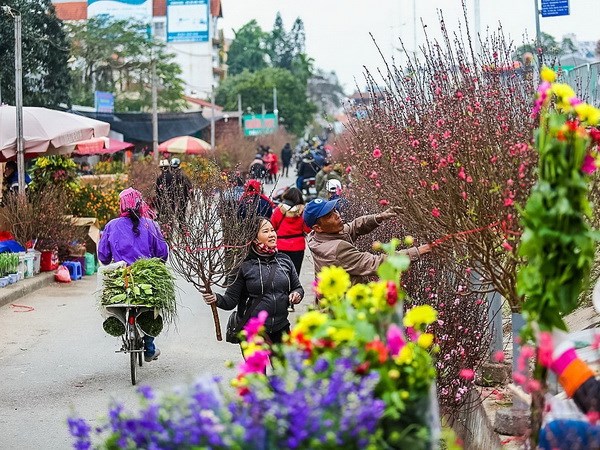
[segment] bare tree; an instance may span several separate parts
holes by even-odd
[[[211,293],[214,286],[225,288],[234,281],[238,270],[247,255],[250,244],[255,236],[255,229],[250,225],[256,217],[256,210],[249,209],[243,217],[239,214],[237,199],[232,195],[231,186],[226,176],[218,171],[214,165],[213,169],[191,176],[192,184],[189,201],[183,212],[177,204],[173,215],[167,218],[162,218],[162,229],[165,237],[169,244],[172,257],[171,262],[175,271],[202,293]],[[211,304],[217,340],[222,341],[221,329],[216,304]]]

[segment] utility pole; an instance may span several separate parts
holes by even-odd
[[[413,45],[414,43],[413,52],[413,56],[416,62],[417,54],[417,15],[416,4],[416,0],[413,0]]]
[[[265,131],[265,119],[266,111],[265,106],[266,105],[262,104],[261,119],[261,134],[266,134]]]
[[[540,62],[539,66],[540,66],[541,69],[541,35],[540,16],[539,5],[538,0],[534,0],[535,10],[536,35],[536,52]]]
[[[476,56],[479,56],[481,52],[480,33],[481,35],[481,17],[480,4],[480,0],[474,0],[474,22],[475,44]]]
[[[238,118],[239,116],[238,122],[240,130],[241,131],[243,130],[243,126],[242,107],[242,98],[241,94],[238,94]]]
[[[153,156],[155,162],[158,162],[159,158],[158,141],[158,108],[157,101],[158,103],[157,87],[156,64],[156,60],[153,56],[152,63],[152,122]]]
[[[214,84],[211,89],[211,119],[210,140],[211,148],[214,152],[215,146],[215,103],[214,88]]]
[[[17,130],[16,138],[17,160],[18,191],[19,195],[25,195],[25,165],[24,150],[23,127],[23,109],[22,86],[22,51],[21,32],[22,18],[20,12],[11,11],[15,21],[15,87],[16,121]]]
[[[277,126],[278,124],[278,112],[277,93],[277,89],[275,86],[273,89],[273,108],[275,116],[276,124]]]

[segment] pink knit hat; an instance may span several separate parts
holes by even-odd
[[[137,190],[131,187],[124,190],[119,194],[120,202],[120,215],[125,216],[128,214],[128,210],[132,210],[139,209],[141,217],[154,218],[154,213],[148,205],[144,202],[142,194]]]

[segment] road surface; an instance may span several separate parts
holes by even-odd
[[[66,424],[67,417],[73,412],[94,422],[107,413],[111,399],[119,400],[132,410],[137,405],[136,388],[131,385],[128,355],[114,352],[120,348],[119,338],[108,336],[102,329],[102,319],[97,309],[94,294],[96,290],[96,276],[64,285],[56,284],[22,298],[16,303],[33,307],[34,311],[24,312],[9,305],[0,308],[0,341],[2,348],[0,355],[0,450],[28,449],[67,449],[72,447]],[[164,331],[155,341],[162,352],[158,360],[144,365],[138,372],[138,383],[164,391],[192,381],[201,374],[208,373],[222,377],[227,381],[235,374],[235,370],[225,368],[225,361],[239,362],[241,358],[238,346],[216,341],[211,311],[191,285],[179,279],[177,283],[179,299],[179,319],[176,326]],[[307,255],[301,277],[308,296],[292,315],[292,319],[302,312],[313,297],[310,293],[313,276],[312,262]],[[223,334],[229,313],[224,311],[220,313]],[[288,178],[279,183],[291,184]]]

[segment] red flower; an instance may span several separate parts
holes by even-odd
[[[441,216],[441,214],[440,210],[436,207],[434,208],[433,208],[431,212],[432,216],[437,218]]]
[[[504,206],[507,207],[513,206],[514,203],[513,199],[509,198],[506,198],[504,201]]]
[[[387,303],[391,306],[395,305],[397,303],[398,299],[398,292],[396,283],[393,281],[388,281],[386,287],[386,293]]]
[[[380,201],[379,199],[379,204],[383,206],[385,206],[389,205],[389,201],[385,199],[381,199]]]
[[[355,369],[355,373],[356,373],[359,375],[364,375],[369,371],[370,367],[370,363],[367,361],[365,361],[357,366]]]
[[[382,154],[381,150],[377,147],[373,150],[372,156],[375,158],[381,158]]]
[[[365,348],[367,352],[373,352],[377,354],[378,360],[381,364],[385,363],[388,357],[388,351],[384,343],[377,339],[366,343]]]

